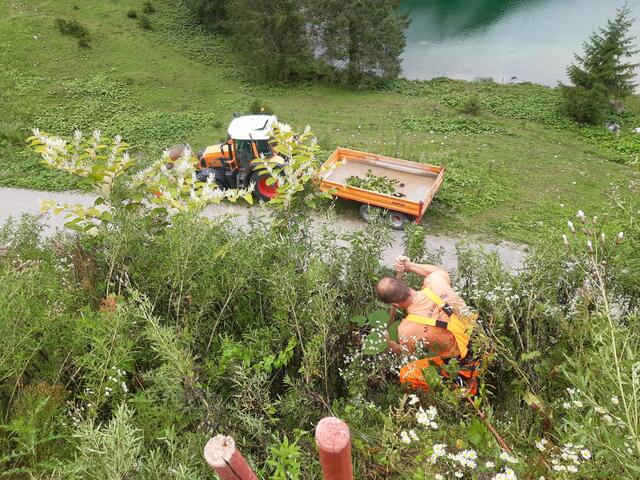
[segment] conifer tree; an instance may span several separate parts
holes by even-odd
[[[185,0],[185,5],[207,26],[216,29],[223,27],[223,22],[226,16],[226,5],[229,0]]]
[[[599,84],[605,88],[608,95],[617,98],[623,98],[633,93],[635,86],[633,80],[635,75],[634,70],[638,65],[626,61],[638,52],[634,43],[635,37],[629,36],[629,31],[633,23],[628,4],[617,10],[616,18],[608,21],[607,26],[594,33],[590,36],[589,41],[584,43],[584,56],[575,55],[576,62],[567,69],[568,76],[575,86],[590,90]]]
[[[266,80],[288,81],[306,78],[312,70],[313,59],[306,30],[306,21],[302,11],[299,0],[229,0],[227,9],[228,17],[226,24],[234,40],[234,45],[242,55],[244,64],[259,78]]]
[[[408,16],[397,12],[400,0],[315,0],[309,5],[310,19],[314,26],[316,49],[327,64],[345,72],[347,81],[352,84],[358,84],[371,77],[394,78],[401,72],[400,56],[406,44],[404,33],[409,21]]]

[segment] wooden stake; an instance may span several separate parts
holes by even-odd
[[[474,408],[478,415],[485,423],[485,424],[489,430],[494,436],[503,450],[508,453],[512,453],[512,451],[500,435],[491,424],[484,413],[477,407],[471,398],[465,397],[469,404]]]
[[[325,417],[318,423],[315,434],[324,480],[353,480],[353,471],[351,453],[351,438],[349,429],[346,423],[335,417]]]
[[[204,450],[204,457],[208,464],[217,474],[221,480],[257,480],[257,477],[240,453],[236,448],[234,438],[220,434],[208,440]]]

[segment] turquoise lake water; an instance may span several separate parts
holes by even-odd
[[[498,82],[529,81],[554,86],[559,81],[566,81],[566,67],[572,62],[574,53],[582,52],[582,44],[597,27],[606,25],[607,21],[625,1],[618,0],[403,0],[401,9],[410,13],[412,20],[407,32],[407,44],[403,58],[403,76],[412,79],[426,79],[441,76],[470,80],[482,77],[491,77]],[[634,16],[638,19],[634,24],[632,34],[640,37],[640,0],[629,1]],[[640,64],[640,55],[634,60]]]

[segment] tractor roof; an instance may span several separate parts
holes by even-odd
[[[241,140],[268,140],[272,124],[277,121],[277,117],[268,115],[249,115],[247,116],[243,116],[233,119],[228,128],[228,134],[232,139]]]

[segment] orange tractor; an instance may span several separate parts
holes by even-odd
[[[410,221],[419,223],[443,182],[445,173],[445,166],[430,165],[342,148],[338,148],[325,162],[325,166],[331,166],[320,180],[319,186],[321,190],[330,192],[333,196],[361,203],[360,215],[366,222],[380,214],[389,221],[392,228],[400,230]],[[277,183],[268,182],[270,175],[253,162],[261,157],[270,158],[276,155],[270,142],[273,124],[278,121],[274,115],[258,115],[236,116],[228,126],[228,141],[209,146],[200,151],[195,160],[196,176],[200,182],[212,178],[220,188],[247,188],[252,182],[255,186],[253,194],[258,200],[269,201],[278,194]],[[351,177],[366,177],[368,173],[397,180],[394,194],[386,194],[350,185],[348,181]],[[174,160],[181,155],[186,145],[181,145],[170,150],[170,157]]]
[[[228,140],[223,143],[211,145],[198,152],[197,157],[196,175],[199,181],[205,181],[212,176],[219,187],[223,189],[232,188],[247,188],[251,183],[255,184],[254,195],[259,200],[268,201],[276,196],[278,188],[277,184],[268,184],[267,179],[271,176],[267,173],[259,170],[253,161],[261,157],[271,158],[274,154],[270,141],[271,126],[278,120],[275,116],[265,115],[248,115],[234,118],[228,128]]]

